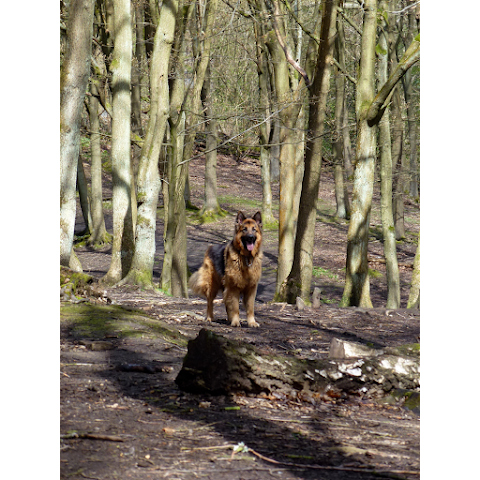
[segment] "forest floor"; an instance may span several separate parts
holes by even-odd
[[[185,299],[169,297],[158,291],[148,292],[131,287],[107,288],[107,296],[113,304],[98,300],[77,304],[61,303],[61,478],[122,479],[224,479],[228,480],[269,479],[327,479],[419,478],[419,413],[406,410],[390,396],[378,402],[368,399],[323,397],[315,400],[277,398],[273,396],[222,396],[194,395],[180,391],[174,381],[181,368],[188,340],[196,337],[204,322],[206,302],[196,297]],[[386,278],[382,244],[378,193],[376,189],[369,247],[373,309],[339,308],[345,272],[347,222],[335,219],[333,172],[327,165],[322,172],[314,256],[314,284],[322,289],[322,307],[297,311],[294,306],[271,303],[275,287],[278,240],[276,228],[264,228],[264,265],[255,308],[259,328],[231,328],[227,323],[225,310],[219,296],[215,309],[216,320],[208,328],[221,335],[253,344],[262,352],[309,358],[327,358],[331,339],[335,337],[387,346],[419,342],[420,319],[418,310],[386,310]],[[208,244],[225,242],[231,238],[237,209],[251,215],[261,208],[260,163],[251,157],[236,161],[232,156],[218,155],[218,190],[221,206],[231,214],[214,223],[200,224],[191,211],[188,218],[188,265],[192,272],[199,267]],[[419,233],[419,206],[407,201],[405,206],[406,240],[397,244],[401,275],[402,307],[406,307],[413,260]],[[81,246],[76,251],[85,272],[99,279],[108,270],[111,250],[109,246],[96,250]],[[190,164],[191,200],[198,206],[202,205],[204,168],[200,159]],[[163,256],[163,209],[159,208],[154,282],[159,281]],[[105,207],[107,229],[111,232],[112,219],[107,200]],[[111,197],[111,184],[106,176],[104,198]],[[78,207],[76,230],[83,229],[83,220]],[[278,207],[278,186],[274,186],[273,195]],[[161,325],[177,333],[172,337]]]

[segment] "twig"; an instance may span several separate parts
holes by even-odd
[[[342,8],[338,8],[338,12],[342,17],[360,36],[362,35],[362,31],[359,28],[350,18],[345,15]]]
[[[234,445],[229,444],[227,445],[216,446],[200,447],[191,448],[185,447],[181,447],[181,450],[186,451],[190,451],[207,450],[226,449],[232,449],[236,446]]]
[[[382,257],[378,258],[370,257],[369,255],[368,260],[368,262],[371,263],[377,263],[386,264],[386,259]],[[397,262],[398,266],[400,266],[408,268],[413,268],[413,263]]]
[[[297,24],[300,26],[303,31],[319,45],[320,41],[317,35],[313,32],[306,28],[303,23],[302,23],[294,12],[288,0],[284,0],[285,5]]]
[[[259,458],[270,463],[291,467],[300,468],[310,469],[327,470],[342,471],[357,472],[367,473],[391,477],[401,474],[419,475],[418,471],[401,470],[381,471],[377,470],[364,468],[346,467],[337,466],[315,465],[298,464],[289,462],[281,462],[267,457],[261,454],[250,448],[248,448],[248,452],[250,452]]]
[[[98,440],[118,442],[123,442],[126,440],[119,436],[113,435],[95,434],[85,433],[71,432],[73,433],[63,434],[60,437],[63,439],[72,439],[76,438],[81,439],[87,439]]]
[[[177,166],[179,166],[201,157],[210,152],[219,149],[225,145],[231,142],[236,138],[246,133],[251,130],[260,126],[265,123],[271,118],[283,110],[289,107],[297,102],[293,101],[288,103],[269,115],[265,119],[258,123],[257,123],[243,131],[231,137],[215,147],[209,150],[203,152],[199,154],[195,155],[190,158],[178,163]]]
[[[409,9],[415,7],[419,4],[420,4],[420,1],[417,1],[416,3],[409,5],[404,8],[403,9],[398,11],[395,11],[385,10],[389,13],[396,14],[400,14]]]

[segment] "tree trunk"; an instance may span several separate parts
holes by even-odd
[[[91,83],[90,88],[92,94],[89,98],[88,102],[88,106],[90,122],[91,170],[91,207],[92,223],[90,235],[88,242],[89,245],[101,245],[109,242],[109,236],[106,230],[103,210],[102,179],[102,171],[101,150],[99,113],[99,103],[96,97],[98,93],[95,84]]]
[[[405,73],[419,58],[420,51],[419,38],[415,39],[407,50],[397,66],[392,66],[392,72],[374,99],[375,46],[376,14],[376,0],[365,2],[364,30],[362,36],[362,54],[360,66],[360,73],[357,86],[356,112],[357,124],[357,145],[352,208],[352,215],[347,236],[347,257],[346,280],[341,306],[351,306],[372,307],[369,291],[368,262],[368,250],[369,218],[373,193],[376,133],[375,126],[380,122],[388,104],[388,100],[392,94],[394,100],[399,91],[395,87]],[[401,120],[398,107],[397,113],[397,121]],[[394,158],[395,143],[391,150]]]
[[[185,125],[185,130],[190,131],[185,137],[183,151],[183,163],[174,151],[170,158],[172,165],[168,167],[172,176],[169,180],[168,222],[166,228],[164,247],[165,247],[164,264],[162,271],[162,285],[164,289],[176,296],[188,297],[187,280],[186,223],[186,215],[185,210],[186,206],[184,194],[188,174],[189,162],[193,155],[193,151],[196,131],[195,125],[199,119],[200,113],[199,108],[202,89],[210,59],[210,54],[214,23],[218,0],[209,0],[205,13],[205,26],[203,38],[203,46],[195,74],[195,82],[189,96],[186,109],[191,111]],[[172,143],[178,141],[178,125],[172,130],[172,123],[170,123],[171,129]]]
[[[113,59],[110,66],[112,73],[113,102],[112,135],[112,153],[113,200],[113,236],[112,255],[110,267],[102,282],[112,285],[120,281],[128,272],[131,265],[134,249],[134,214],[132,202],[132,191],[133,183],[131,163],[130,132],[131,101],[130,94],[132,51],[132,35],[130,1],[126,0],[114,0],[114,23],[115,27]]]
[[[197,65],[194,78],[195,78],[193,88],[187,92],[188,98],[185,103],[189,106],[185,109],[189,112],[186,119],[186,129],[189,133],[185,135],[184,150],[184,159],[188,168],[188,162],[193,155],[194,143],[197,130],[196,124],[200,122],[201,93],[208,65],[210,61],[210,55],[212,36],[213,25],[217,8],[218,0],[208,0],[208,4],[205,8],[205,17],[202,24],[206,26],[203,32],[203,44],[199,53],[200,59]]]
[[[409,193],[414,199],[418,199],[419,195],[419,190],[418,153],[418,123],[415,114],[416,106],[414,105],[413,90],[412,71],[409,69],[404,78],[404,88],[406,105],[410,148],[410,157],[409,168],[410,172]],[[412,7],[408,12],[408,29],[405,41],[408,46],[413,42],[415,34],[417,30],[416,17],[416,11]]]
[[[320,44],[318,52],[316,68],[310,100],[308,138],[306,152],[305,169],[301,191],[300,206],[295,244],[293,266],[287,282],[287,302],[294,303],[298,295],[305,301],[309,302],[313,265],[314,234],[317,210],[318,194],[321,170],[323,143],[323,138],[326,104],[329,89],[331,61],[333,54],[333,50],[336,27],[336,20],[338,0],[326,0],[323,4]]]
[[[313,393],[339,395],[343,392],[368,398],[381,396],[395,388],[408,389],[418,389],[420,384],[419,373],[419,344],[407,345],[395,348],[375,349],[362,344],[333,339],[330,348],[330,358],[317,360],[305,360],[290,356],[286,358],[267,355],[260,352],[251,344],[225,338],[202,327],[196,338],[188,342],[188,352],[184,359],[182,368],[175,381],[179,388],[189,392],[222,395],[240,392],[248,394],[271,393],[296,398],[300,391],[306,398]]]
[[[356,107],[357,133],[356,160],[356,167],[354,177],[351,217],[347,237],[346,282],[340,306],[353,306],[372,307],[370,295],[367,252],[368,253],[369,222],[373,193],[374,173],[376,150],[376,126],[367,121],[368,110],[375,96],[375,57],[377,0],[364,0],[364,21],[361,45],[360,71],[357,84]]]
[[[384,112],[381,120],[379,123],[379,132],[381,191],[381,208],[382,228],[384,244],[384,251],[386,263],[387,287],[387,303],[385,307],[395,309],[400,307],[400,280],[396,248],[395,229],[393,216],[392,193],[392,162],[389,107],[387,107]],[[380,33],[378,47],[377,51],[379,60],[378,65],[378,71],[379,83],[380,89],[387,82],[388,76],[388,46],[386,30],[387,26],[385,20],[382,16],[381,21],[383,27]],[[384,0],[380,2],[380,9],[385,10],[388,3]]]
[[[162,291],[175,296],[188,298],[186,251],[186,213],[184,193],[187,171],[187,165],[182,163],[184,147],[184,136],[178,133],[185,130],[185,112],[181,112],[177,122],[170,121],[171,142],[168,164],[168,207],[166,211],[164,241],[164,258],[162,270]]]
[[[186,51],[185,37],[187,25],[194,9],[194,4],[184,5],[178,20],[174,46],[175,64],[179,66],[175,76],[172,80],[170,92],[170,111],[169,120],[170,144],[168,148],[167,170],[164,175],[168,180],[163,189],[163,194],[165,210],[164,223],[164,257],[161,278],[161,287],[164,292],[178,296],[187,296],[186,235],[186,225],[184,191],[187,172],[187,165],[182,163],[184,156],[185,122],[186,114],[182,107],[184,105],[186,88],[183,68]],[[175,199],[175,193],[179,194]]]
[[[408,301],[407,308],[420,308],[420,237],[414,261],[410,292]]]
[[[77,258],[71,261],[73,249],[73,243],[76,209],[76,193],[77,166],[80,144],[80,125],[85,93],[87,88],[90,67],[93,26],[94,0],[71,0],[67,28],[67,47],[61,72],[60,91],[60,119],[61,123],[60,138],[60,265],[82,270]]]
[[[345,172],[347,169],[347,162],[351,166],[350,156],[344,155],[346,149],[344,148],[345,142],[344,138],[345,130],[348,136],[348,129],[344,129],[345,119],[346,104],[345,85],[345,75],[337,68],[335,68],[336,76],[335,132],[333,146],[335,168],[334,166],[335,193],[337,206],[336,215],[337,218],[350,218],[350,207],[347,184],[345,177]],[[344,36],[343,23],[337,15],[336,22],[337,32],[335,42],[336,57],[342,69],[345,70],[345,41]]]
[[[161,282],[162,290],[166,293],[177,296],[188,297],[186,262],[181,261],[181,251],[186,245],[186,234],[183,229],[186,228],[185,217],[185,206],[184,191],[187,172],[187,164],[182,164],[184,148],[184,136],[178,133],[185,130],[185,112],[181,111],[177,119],[171,117],[169,120],[171,136],[168,159],[168,186],[166,190],[168,208],[165,209],[164,254]],[[185,264],[185,272],[178,269]]]
[[[393,127],[392,158],[395,175],[393,199],[393,208],[396,237],[397,241],[405,238],[404,212],[404,193],[406,182],[406,172],[404,146],[404,124],[401,111],[401,98],[397,88],[393,93],[392,100],[392,107]]]
[[[153,268],[156,244],[155,240],[158,198],[161,186],[158,163],[162,144],[164,138],[169,112],[169,87],[168,83],[169,61],[173,43],[178,5],[178,0],[165,0],[161,8],[155,37],[153,54],[151,62],[151,113],[146,136],[142,149],[140,160],[137,187],[138,215],[137,213],[135,252],[130,271],[124,282],[139,285],[143,288],[152,289]]]
[[[288,66],[283,49],[278,41],[274,31],[270,31],[266,36],[266,44],[271,54],[274,66],[275,89],[279,110],[280,126],[279,143],[281,144],[279,161],[280,165],[279,214],[279,233],[278,264],[276,284],[275,301],[283,301],[286,294],[286,281],[292,267],[295,235],[294,210],[295,184],[295,140],[294,129],[301,106],[300,99],[300,87],[294,92],[290,86],[290,80]],[[281,28],[280,34],[285,38],[284,32]]]
[[[260,154],[262,185],[262,220],[264,225],[274,223],[275,219],[272,209],[271,170],[271,149],[268,145],[269,139],[268,125],[266,119],[268,116],[270,101],[269,103],[268,86],[270,85],[266,47],[263,40],[263,34],[260,23],[257,23],[254,19],[253,23],[256,43],[256,56],[260,105],[260,111],[264,121],[260,126],[259,131]]]
[[[81,236],[85,235],[89,235],[91,232],[92,219],[91,215],[88,188],[85,175],[82,157],[79,153],[78,157],[77,174],[77,187],[79,194],[80,202],[82,213],[84,219],[85,227],[84,231],[80,233]]]
[[[205,175],[204,198],[204,204],[198,215],[204,221],[214,220],[217,216],[223,216],[227,213],[222,210],[218,202],[217,187],[217,152],[216,148],[218,144],[217,131],[217,123],[214,117],[213,104],[213,99],[211,91],[210,68],[210,64],[207,68],[206,75],[201,92],[201,97],[205,115],[206,152],[205,155]]]

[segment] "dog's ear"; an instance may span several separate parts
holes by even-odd
[[[260,227],[262,227],[262,220],[260,211],[258,211],[253,217],[253,218]]]
[[[237,224],[242,224],[246,218],[243,212],[239,211],[238,210],[236,221]]]

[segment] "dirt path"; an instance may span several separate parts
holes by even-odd
[[[62,306],[61,341],[61,479],[199,479],[332,479],[419,478],[419,416],[394,404],[381,404],[362,398],[285,399],[272,396],[246,397],[242,396],[220,397],[187,394],[179,390],[174,382],[186,351],[185,340],[195,337],[204,324],[205,301],[196,298],[184,299],[170,298],[155,292],[144,292],[131,288],[112,288],[106,292],[115,305],[100,303]],[[256,304],[257,329],[229,327],[223,305],[215,306],[216,321],[208,327],[220,334],[252,343],[261,351],[304,358],[326,358],[331,338],[337,337],[390,346],[417,342],[419,337],[419,314],[408,310],[388,311],[382,308],[386,297],[384,277],[372,279],[372,299],[377,309],[369,310],[336,308],[342,293],[346,224],[332,221],[334,201],[331,175],[327,172],[323,178],[314,264],[322,274],[314,280],[322,288],[324,303],[320,309],[299,311],[288,305],[270,304],[274,289],[277,239],[274,231],[266,231],[264,271]],[[222,207],[233,213],[239,208],[253,214],[261,206],[259,166],[250,158],[239,164],[220,155],[218,173]],[[207,244],[230,238],[234,216],[213,224],[198,225],[191,221],[188,227],[188,262],[192,270],[199,267]],[[108,250],[102,252],[80,249],[78,255],[86,272],[99,277],[107,271],[110,260]],[[192,199],[201,205],[203,174],[200,163],[192,165]],[[404,263],[413,262],[415,244],[410,241],[399,245],[400,258]],[[418,229],[418,208],[407,205],[411,241]],[[159,278],[163,253],[161,241],[163,221],[159,220],[155,279]],[[402,303],[406,304],[410,268],[402,269]],[[160,321],[181,335],[174,340],[159,330]],[[370,255],[381,254],[382,243],[372,241]],[[384,273],[384,266],[380,263],[370,267]],[[107,228],[111,231],[111,218],[107,216]],[[374,211],[372,221],[379,221]],[[245,197],[244,205],[237,203]]]
[[[416,478],[419,472],[419,416],[398,406],[378,404],[363,398],[346,399],[329,397],[288,399],[274,396],[245,397],[238,395],[227,397],[185,394],[176,387],[174,380],[180,369],[187,348],[155,332],[155,319],[161,320],[188,338],[194,338],[203,325],[196,315],[203,314],[204,304],[115,288],[108,293],[114,302],[148,311],[150,319],[143,322],[137,310],[124,313],[118,306],[63,306],[61,354],[61,432],[121,437],[122,442],[90,438],[67,438],[62,441],[62,478],[99,478],[256,479],[278,478],[299,479],[374,479],[381,472],[401,478]],[[393,345],[416,341],[419,329],[419,317],[407,312],[358,312],[353,309],[337,309],[326,306],[319,311],[297,312],[294,307],[279,305],[258,305],[258,317],[261,327],[257,329],[232,329],[222,317],[219,305],[220,320],[209,327],[215,332],[252,343],[262,352],[310,358],[326,358],[331,337],[337,337]],[[255,452],[233,453],[233,447],[242,443]],[[109,312],[103,329],[98,323],[105,311]],[[144,371],[122,371],[125,364],[135,369]],[[128,329],[123,324],[125,315],[130,315]],[[91,308],[73,314],[72,308]]]

